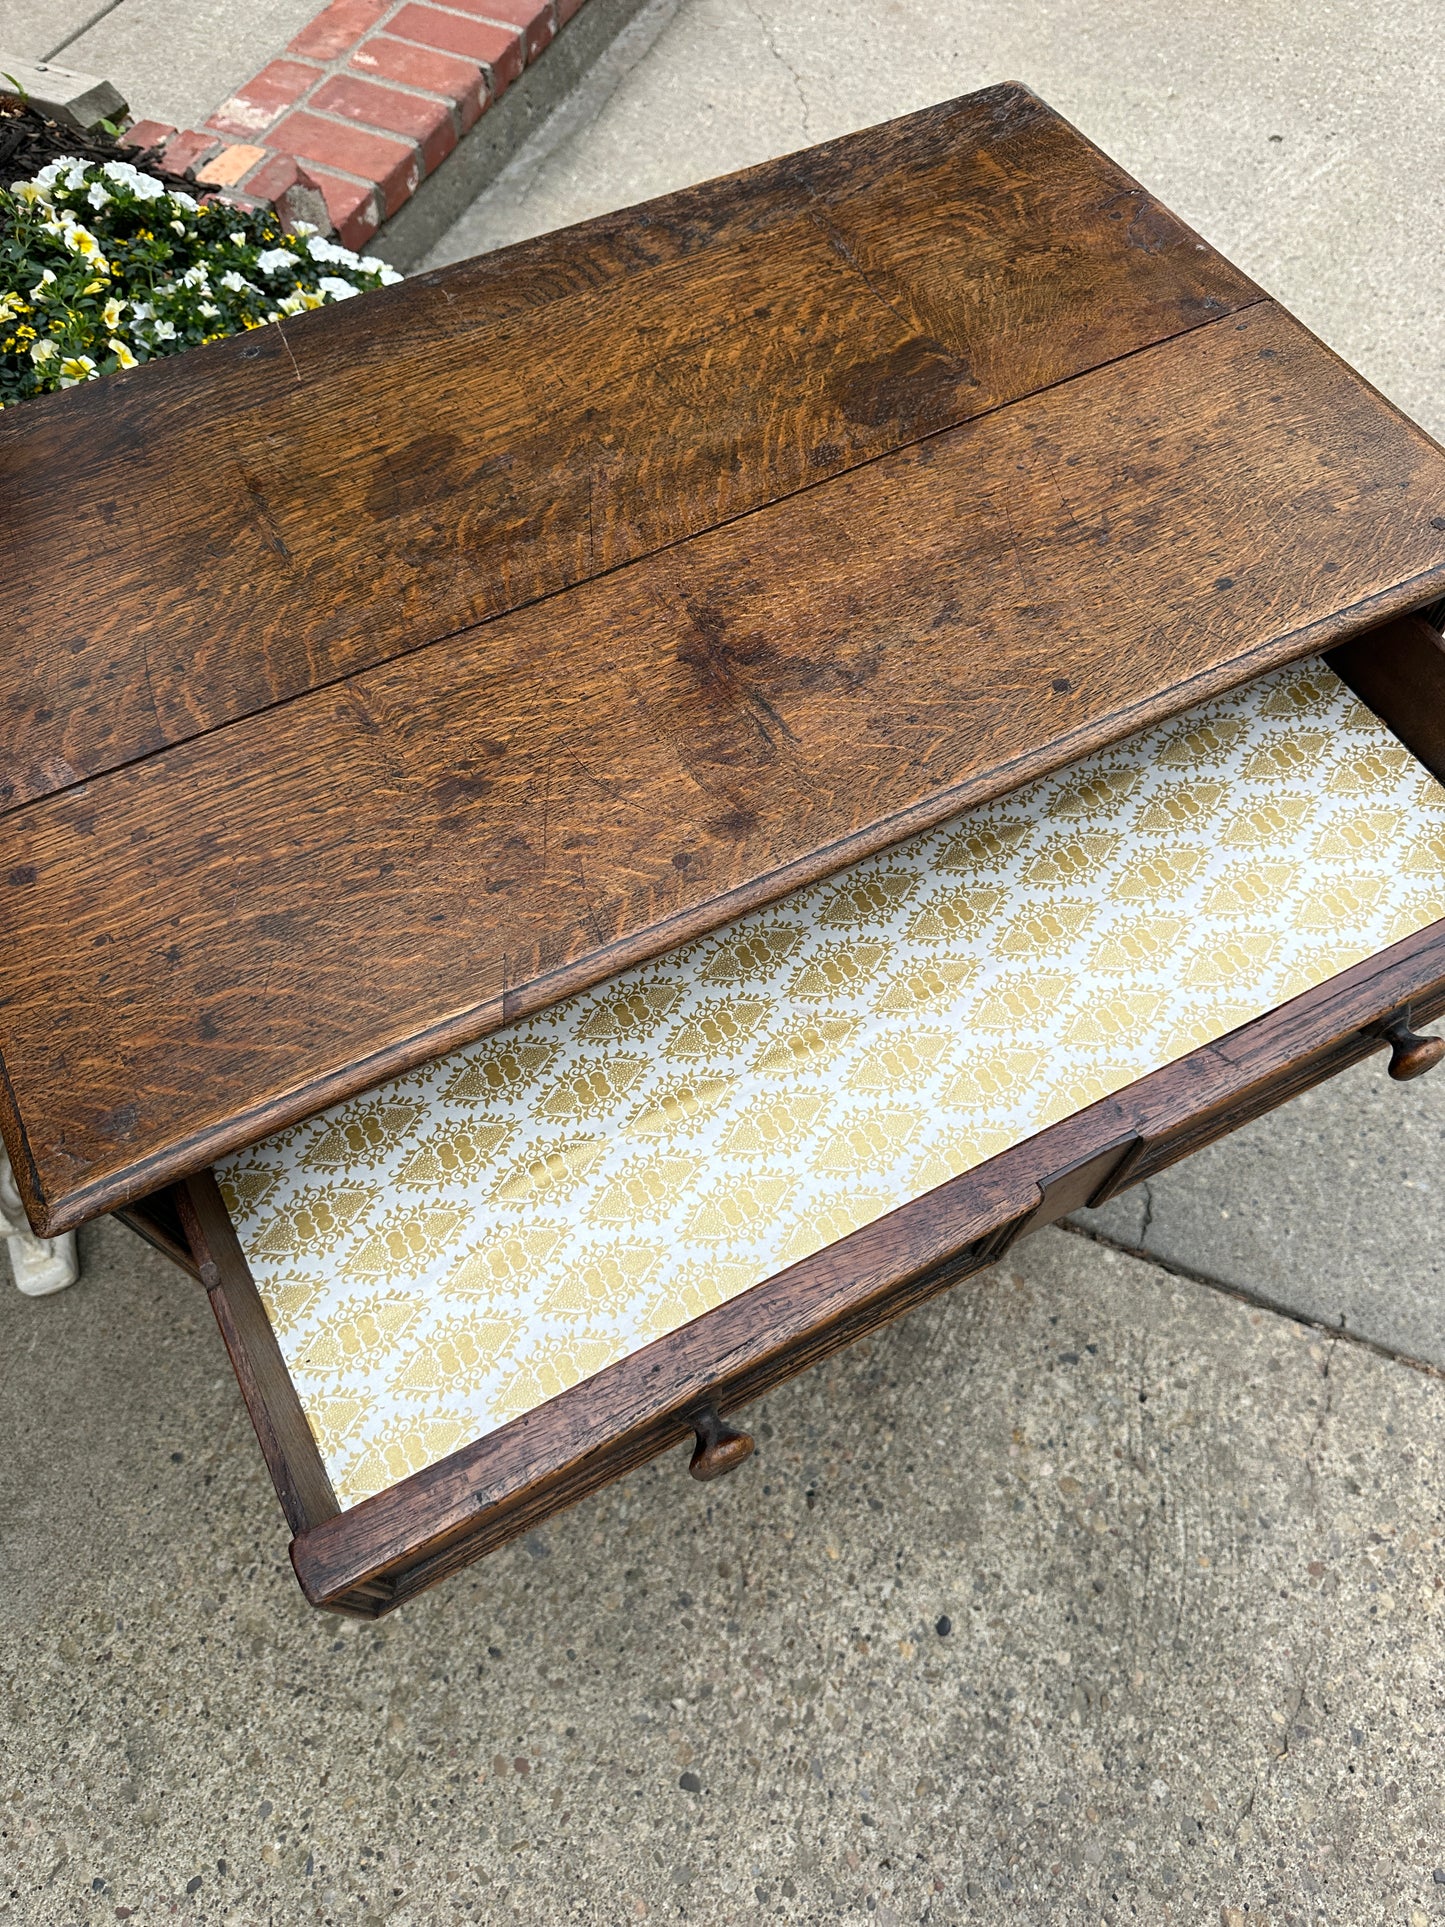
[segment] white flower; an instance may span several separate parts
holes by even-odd
[[[47,199],[46,191],[36,182],[13,182],[11,190],[15,197],[32,206]]]
[[[132,304],[132,316],[134,321],[150,320],[154,318],[154,309],[152,303],[141,301],[137,301]]]
[[[236,270],[228,271],[220,277],[220,286],[232,292],[238,293],[244,290],[252,289],[252,284]]]
[[[95,377],[97,373],[96,364],[92,358],[84,355],[71,357],[62,362],[59,372],[59,385],[64,388]]]
[[[170,321],[162,319],[155,321],[152,332],[157,340],[173,340],[176,335],[176,329]]]
[[[103,171],[113,182],[126,188],[138,199],[149,202],[166,194],[165,186],[154,177],[143,173],[128,162],[106,161],[103,165]]]
[[[208,272],[204,263],[196,263],[181,276],[181,285],[197,288],[208,285]]]
[[[47,286],[54,283],[56,279],[53,270],[47,268],[42,271],[39,281],[28,291],[32,298],[44,298],[44,291]]]
[[[197,211],[199,204],[197,200],[182,191],[174,190],[162,190],[169,192],[169,196],[173,204],[189,212]]]
[[[112,338],[107,343],[108,349],[116,358],[118,367],[122,369],[129,369],[138,365],[137,359],[123,340]]]
[[[179,219],[172,219],[169,223],[170,228],[178,235],[184,236],[186,231],[184,222]]]
[[[96,237],[72,218],[64,227],[64,238],[67,245],[74,253],[89,261],[99,270],[107,271]]]
[[[228,238],[232,244],[238,247],[242,247],[246,245],[247,238],[243,231],[232,231],[228,234]]]
[[[313,234],[307,241],[307,250],[313,261],[339,265],[357,265],[357,256],[351,251],[318,234]]]
[[[277,305],[280,313],[287,316],[296,314],[304,309],[305,301],[303,294],[297,291],[279,301]]]
[[[274,274],[284,267],[298,265],[299,257],[284,247],[262,251],[257,257],[257,269],[264,274]]]
[[[112,201],[112,196],[102,182],[96,181],[91,184],[86,197],[89,204],[93,209],[99,210]]]
[[[64,188],[73,188],[84,184],[87,163],[67,156],[48,163],[33,179],[35,185],[44,191],[59,185]]]
[[[32,361],[38,365],[44,363],[53,357],[58,351],[55,342],[49,338],[41,337],[32,343],[29,351]]]
[[[112,331],[119,327],[122,312],[126,304],[123,300],[111,296],[102,310],[102,324],[107,330]]]
[[[317,287],[334,300],[343,300],[356,295],[360,291],[351,283],[335,276],[323,276],[318,279]]]
[[[203,302],[198,305],[197,311],[202,318],[209,319],[218,317],[221,311],[218,306],[211,302]]]

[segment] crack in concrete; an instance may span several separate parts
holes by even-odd
[[[771,25],[758,6],[751,0],[747,0],[747,9],[756,21],[771,56],[790,77],[799,101],[802,117],[802,127],[805,138],[811,141],[812,137],[808,104],[801,77],[782,52]]]
[[[1139,1233],[1139,1244],[1142,1249],[1147,1246],[1148,1234],[1153,1222],[1155,1205],[1151,1182],[1146,1179],[1141,1186],[1144,1202],[1144,1210]]]
[[[1309,1695],[1311,1664],[1306,1659],[1293,1686],[1291,1702],[1287,1709],[1281,1731],[1281,1743],[1277,1751],[1267,1758],[1230,1830],[1229,1837],[1236,1841],[1244,1822],[1251,1818],[1258,1796],[1269,1784],[1277,1770],[1290,1757],[1292,1736]],[[1345,1333],[1327,1332],[1327,1345],[1320,1371],[1324,1387],[1324,1395],[1304,1451],[1305,1477],[1310,1508],[1320,1517],[1321,1509],[1316,1459],[1318,1450],[1333,1416],[1334,1385],[1331,1373],[1336,1348]]]
[[[1155,1267],[1168,1274],[1208,1288],[1244,1304],[1271,1313],[1331,1340],[1341,1340],[1436,1379],[1445,1379],[1445,1368],[1349,1329],[1342,1313],[1339,1324],[1324,1324],[1265,1294],[1204,1272],[1141,1245],[1120,1240],[1069,1219],[1063,1219],[1053,1228]]]

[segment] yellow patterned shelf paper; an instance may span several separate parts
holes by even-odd
[[[343,1507],[379,1491],[854,1230],[1445,915],[1445,793],[1330,672],[1315,664],[1275,673],[945,825],[233,1157],[218,1175],[283,1353]]]

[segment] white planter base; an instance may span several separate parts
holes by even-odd
[[[79,1276],[79,1264],[74,1231],[53,1239],[43,1239],[29,1229],[7,1156],[0,1150],[0,1234],[5,1240],[16,1287],[31,1298],[51,1295],[75,1283]]]

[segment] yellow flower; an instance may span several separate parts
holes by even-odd
[[[86,284],[82,290],[83,295],[88,295],[102,290],[104,283],[102,280],[97,279]]]
[[[137,359],[123,341],[117,338],[113,338],[108,341],[107,345],[110,352],[115,355],[119,369],[125,369],[133,368],[138,365]]]
[[[127,304],[116,297],[110,297],[102,311],[102,324],[108,331],[113,331],[119,327],[122,311]]]
[[[8,292],[0,297],[0,325],[26,310],[17,293]]]

